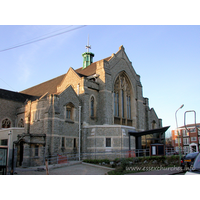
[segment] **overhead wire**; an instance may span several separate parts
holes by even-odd
[[[15,91],[16,90],[7,83],[0,77],[0,78],[4,83]]]
[[[6,49],[12,48],[14,46],[18,46],[23,44],[28,43],[37,39],[41,39],[40,38],[53,33],[60,31],[67,28],[68,29],[74,25],[71,25],[64,28],[60,29],[58,29],[53,31],[39,36],[28,40],[23,42],[18,43],[14,45],[7,47]]]
[[[87,25],[83,25],[83,26],[76,27],[72,29],[61,32],[56,34],[52,35],[42,38],[32,41],[21,44],[8,48],[0,50],[0,52],[2,52],[10,50],[21,47],[22,46],[23,46],[37,42],[48,39],[49,38],[51,38],[62,34],[76,30],[82,28],[86,26]]]
[[[0,52],[2,52],[10,50],[21,47],[22,46],[23,46],[37,42],[50,38],[69,32],[85,27],[87,25],[81,25],[83,26],[76,27],[69,30],[68,30],[61,32],[60,32],[56,34],[41,38],[43,36],[37,37],[35,38],[27,41],[23,43],[20,43],[14,46],[9,47],[5,49],[0,50]],[[65,28],[54,31],[43,35],[44,37],[44,35],[48,35],[55,32],[65,29],[66,29],[66,26]],[[16,90],[12,88],[12,87],[1,78],[0,78],[3,82],[7,84],[8,86],[14,90]],[[68,28],[72,26],[73,25],[71,25],[67,27]],[[40,39],[37,39],[38,38]]]

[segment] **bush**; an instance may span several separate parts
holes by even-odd
[[[128,173],[134,173],[130,171],[126,171],[126,168],[129,167],[133,166],[136,167],[161,167],[159,166],[166,167],[170,167],[179,166],[179,156],[175,155],[171,155],[173,156],[159,156],[141,157],[122,158],[117,158],[113,160],[113,162],[112,167],[116,169],[114,170],[109,172],[108,174],[113,175],[118,175]],[[84,162],[96,164],[103,163],[110,165],[110,160],[108,159],[86,159],[82,161]],[[140,171],[136,171],[134,172],[138,172]]]

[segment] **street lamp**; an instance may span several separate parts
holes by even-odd
[[[176,124],[178,136],[178,140],[179,154],[179,165],[181,161],[181,155],[180,142],[180,137],[178,127],[177,117],[177,113],[179,109],[183,108],[184,104],[183,104],[176,110],[175,114]]]

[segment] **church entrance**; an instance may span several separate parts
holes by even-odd
[[[135,145],[136,149],[149,149],[151,144],[157,143],[161,144],[165,144],[165,133],[169,127],[168,125],[167,127],[163,127],[155,129],[148,130],[146,131],[136,132],[130,131],[128,132],[129,136],[129,150],[131,150],[130,136],[134,136],[135,138]]]

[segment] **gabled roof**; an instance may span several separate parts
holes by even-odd
[[[64,74],[60,76],[50,80],[37,85],[27,89],[20,92],[21,93],[29,95],[38,96],[40,97],[41,96],[48,92],[48,93],[52,94],[57,93],[57,86],[59,86],[62,82],[66,74]],[[96,65],[98,61],[94,63],[93,63],[86,68],[84,69],[82,69],[82,67],[74,71],[81,77],[85,77],[90,76],[96,73]],[[111,57],[111,56],[104,59],[101,60],[104,60],[109,61]]]

